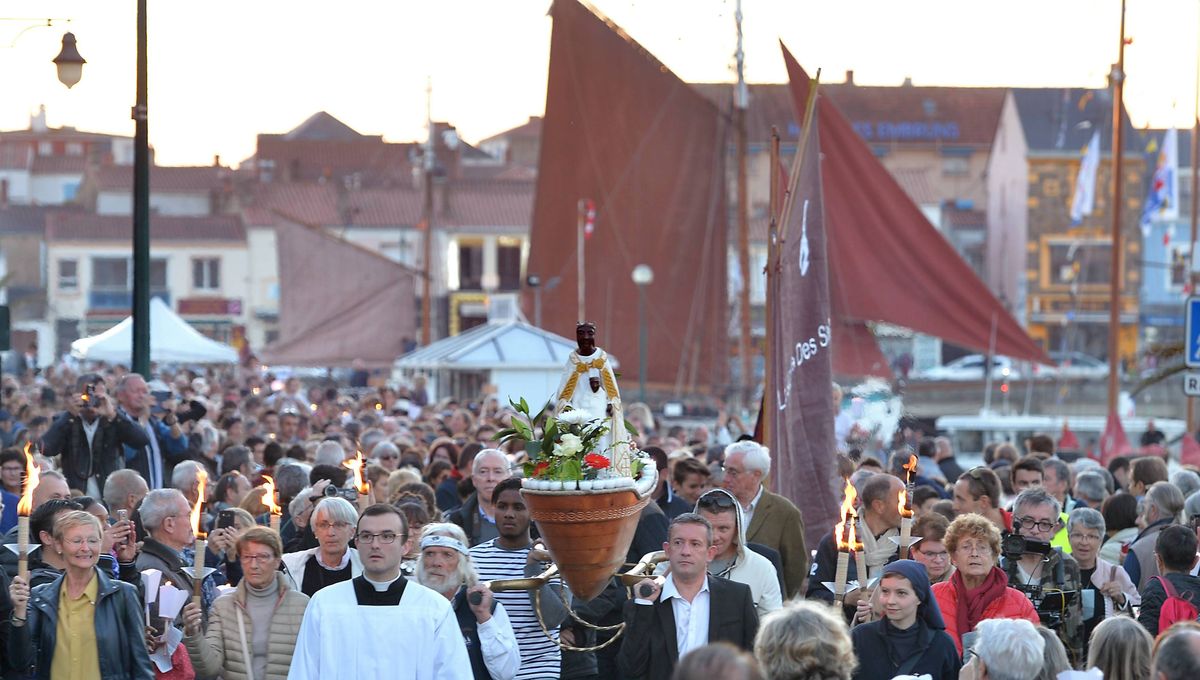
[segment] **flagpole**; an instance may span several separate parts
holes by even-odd
[[[815,75],[810,81],[810,91],[806,105],[800,139],[798,140],[796,153],[791,167],[787,190],[784,196],[779,223],[779,245],[782,246],[786,239],[791,210],[793,205],[805,151],[810,138],[809,133],[810,123],[815,112],[816,97],[820,82],[821,69],[818,69]]]
[[[1189,280],[1191,284],[1191,295],[1196,293],[1197,274],[1196,269],[1195,255],[1198,233],[1198,207],[1197,194],[1200,189],[1200,175],[1197,170],[1200,165],[1200,53],[1198,53],[1196,67],[1196,90],[1194,106],[1194,114],[1195,118],[1192,132],[1191,163],[1191,202],[1190,209],[1191,234],[1189,254]],[[1188,396],[1187,403],[1186,426],[1189,437],[1195,430],[1195,398]],[[1200,25],[1197,32],[1200,34]]]
[[[577,309],[577,320],[581,322],[586,321],[585,310],[585,264],[584,249],[585,237],[584,233],[587,207],[585,199],[579,199],[577,206]]]
[[[1110,74],[1114,90],[1113,102],[1112,173],[1112,199],[1110,203],[1112,214],[1111,238],[1110,299],[1108,345],[1109,357],[1108,414],[1115,414],[1117,410],[1120,382],[1119,378],[1120,360],[1119,334],[1121,291],[1124,276],[1121,267],[1123,241],[1121,227],[1122,208],[1123,138],[1122,121],[1124,73],[1125,28],[1126,0],[1122,0],[1121,7],[1120,36],[1118,60]]]
[[[762,440],[760,443],[769,448],[775,447],[772,439],[773,429],[771,425],[772,417],[776,411],[773,390],[773,365],[770,359],[773,355],[775,342],[773,320],[773,309],[774,287],[777,277],[774,266],[776,258],[775,254],[776,248],[775,241],[778,231],[777,217],[780,203],[779,191],[780,137],[777,127],[772,126],[771,133],[770,160],[768,250],[766,272],[765,302],[764,375],[764,385],[760,417],[761,421]]]

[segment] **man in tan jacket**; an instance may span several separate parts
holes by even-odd
[[[723,487],[735,496],[741,506],[746,527],[746,542],[762,544],[780,552],[786,589],[784,600],[803,594],[802,585],[807,574],[808,554],[805,544],[803,517],[798,508],[786,498],[767,491],[762,484],[770,471],[771,461],[768,449],[753,441],[739,441],[727,446],[725,451]]]
[[[245,575],[235,590],[216,599],[210,611],[207,631],[201,632],[201,609],[192,602],[184,608],[185,634],[184,640],[198,676],[221,676],[226,680],[286,680],[302,620],[309,598],[291,587],[288,578],[278,571],[282,553],[282,543],[277,532],[265,527],[255,527],[243,532],[237,543],[237,552]]]

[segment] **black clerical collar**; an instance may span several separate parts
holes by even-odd
[[[358,606],[394,606],[400,603],[408,579],[401,577],[395,581],[384,591],[379,591],[361,575],[352,580],[354,590]]]

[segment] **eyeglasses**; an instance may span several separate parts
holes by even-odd
[[[949,558],[949,553],[946,551],[931,552],[914,548],[914,552],[916,552],[931,560],[945,560]]]
[[[1026,527],[1035,529],[1044,532],[1048,532],[1054,529],[1057,525],[1057,523],[1053,521],[1035,521],[1034,517],[1027,516],[1025,517],[1017,518],[1023,528]]]
[[[101,544],[101,540],[98,538],[75,538],[73,539],[65,540],[64,543],[72,548],[78,548],[85,544],[89,547],[97,547]]]
[[[24,471],[24,468],[20,466],[5,466],[2,468],[0,468],[4,473],[20,473]]]
[[[346,522],[334,522],[323,521],[316,523],[315,528],[320,531],[327,531],[332,528],[333,529],[342,530],[350,527],[351,525]]]
[[[724,510],[732,509],[734,506],[734,499],[725,493],[707,493],[700,497],[697,503],[698,507],[708,509],[714,508]]]
[[[967,555],[989,555],[993,553],[991,546],[986,544],[978,543],[961,543],[957,546],[955,551]]]
[[[1092,542],[1096,542],[1100,541],[1100,534],[1091,533],[1073,532],[1068,535],[1069,540],[1073,542],[1081,542],[1085,541]]]
[[[272,554],[258,553],[260,554],[244,555],[240,555],[240,562],[251,564],[256,563],[267,563],[277,558]]]
[[[407,534],[398,534],[394,532],[370,533],[372,532],[359,532],[356,537],[357,543],[365,545],[373,543],[377,540],[382,544],[393,544],[399,537],[403,540],[407,540]]]

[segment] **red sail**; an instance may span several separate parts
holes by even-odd
[[[622,361],[627,381],[636,374],[638,351],[638,291],[630,276],[636,264],[649,264],[654,281],[646,287],[648,329],[648,381],[681,393],[725,384],[727,368],[726,277],[727,231],[724,174],[726,127],[715,107],[614,25],[573,0],[556,0],[552,8],[553,26],[546,107],[527,273],[548,282],[558,277],[557,285],[541,289],[543,327],[571,338],[578,319],[576,249],[578,202],[589,199],[596,204],[595,230],[585,246],[586,317],[599,325],[599,344]],[[533,318],[533,296],[525,295],[526,316]]]
[[[403,340],[415,338],[415,294],[417,273],[383,256],[328,233],[321,228],[283,220],[276,229],[280,296],[280,340],[264,349],[262,359],[269,364],[309,366],[349,366],[357,358],[370,366],[387,366],[403,353]]]
[[[830,268],[830,287],[834,320],[841,322],[883,321],[971,348],[987,352],[994,318],[996,327],[995,353],[1051,365],[1049,358],[996,298],[914,204],[829,98],[819,98],[817,106],[822,152],[822,175]],[[802,111],[810,86],[810,77],[783,46],[795,110]]]

